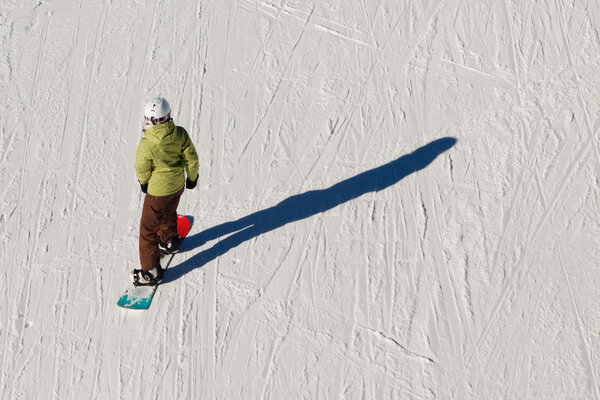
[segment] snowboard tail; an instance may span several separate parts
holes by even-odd
[[[160,283],[157,285],[152,286],[144,285],[136,286],[132,284],[124,292],[118,300],[117,305],[123,308],[134,309],[147,309],[150,305]],[[167,259],[167,265],[160,265],[166,270],[169,267],[175,254],[172,254],[167,257],[163,257],[161,260],[161,264],[163,263],[163,260]]]
[[[119,307],[131,309],[147,309],[150,305],[158,287],[160,284],[152,286],[134,286],[132,283],[124,292],[119,299],[117,303]],[[177,227],[178,233],[182,242],[189,232],[191,228],[191,224],[188,218],[182,215],[178,215],[177,222]],[[169,267],[176,253],[161,257],[161,267],[165,270]]]

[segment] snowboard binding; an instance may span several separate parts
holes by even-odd
[[[158,245],[161,255],[169,255],[177,253],[179,251],[181,244],[181,240],[178,234],[176,234],[166,243],[162,242],[159,238],[159,243]]]
[[[159,266],[149,271],[145,271],[141,269],[135,269],[132,271],[131,278],[134,286],[154,286],[159,284],[162,279],[164,274],[164,270]]]

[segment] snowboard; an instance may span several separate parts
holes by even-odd
[[[149,286],[135,286],[132,282],[119,299],[117,303],[119,307],[131,309],[147,309],[150,305],[159,285]],[[178,214],[177,219],[177,227],[178,233],[182,242],[189,232],[191,228],[191,223],[189,219],[182,215]],[[171,255],[161,256],[161,267],[166,270],[170,265],[176,253]]]

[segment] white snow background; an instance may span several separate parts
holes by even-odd
[[[278,0],[132,1],[0,0],[0,399],[600,399],[600,31],[599,1],[466,0]],[[200,154],[199,188],[184,193],[179,211],[194,218],[190,235],[148,311],[128,311],[115,306],[133,268],[138,266],[138,232],[143,198],[133,168],[145,101],[159,94],[171,101],[175,122],[188,130]]]

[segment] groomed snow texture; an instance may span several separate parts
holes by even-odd
[[[592,0],[171,0],[0,0],[0,399],[600,399],[600,2]],[[128,284],[130,270],[139,266],[138,233],[143,198],[133,168],[145,101],[160,94],[171,102],[175,122],[188,130],[200,157],[199,187],[184,194],[178,211],[193,218],[193,229],[147,311],[123,310],[115,303]]]

